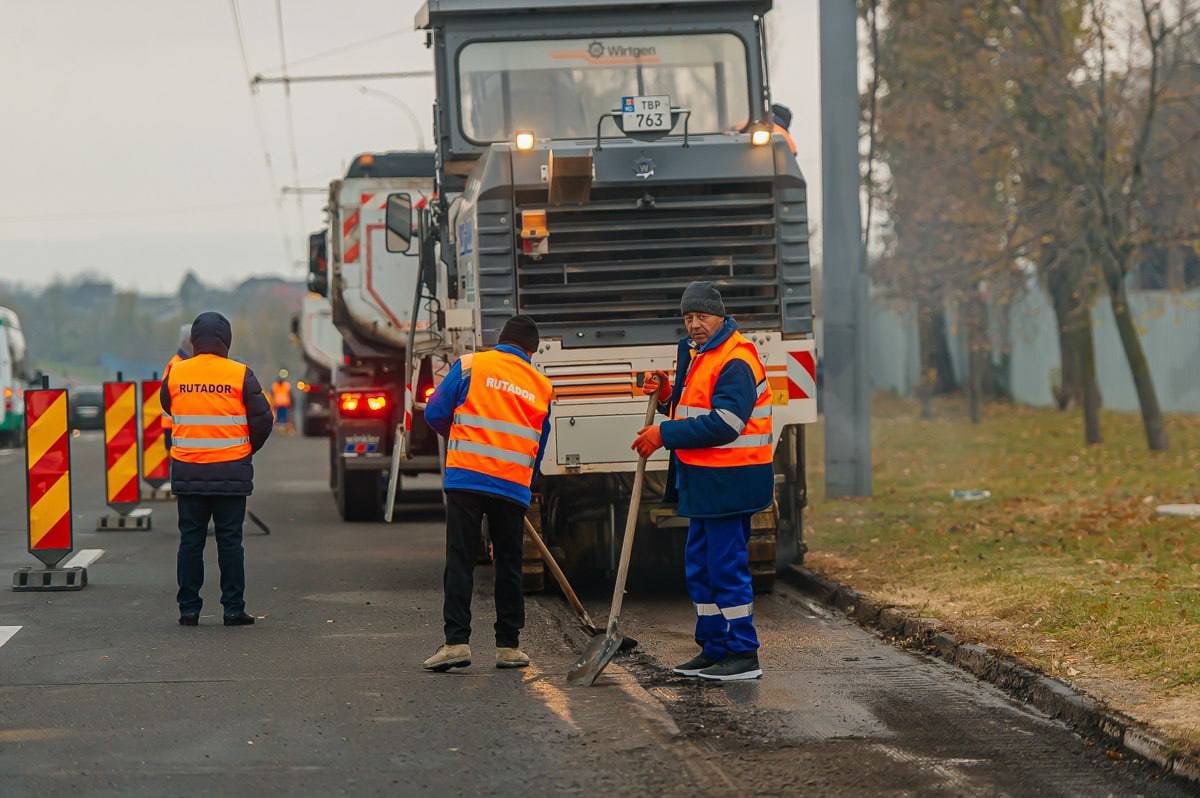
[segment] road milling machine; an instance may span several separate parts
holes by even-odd
[[[779,567],[802,558],[801,520],[805,497],[803,426],[817,421],[806,183],[783,138],[771,131],[765,19],[772,0],[428,0],[415,20],[433,54],[436,79],[436,193],[426,208],[403,191],[388,198],[387,227],[401,248],[409,230],[422,262],[418,304],[429,309],[426,341],[409,347],[409,373],[442,372],[462,353],[494,346],[504,321],[517,312],[537,319],[543,340],[532,361],[555,385],[551,435],[529,517],[571,573],[582,576],[608,574],[614,569],[637,458],[630,445],[643,420],[645,374],[674,368],[678,341],[685,335],[678,307],[682,290],[693,279],[717,283],[727,307],[764,359],[772,392],[777,506],[755,516],[750,551],[757,589],[770,589]],[[668,458],[661,450],[649,462],[652,477],[639,514],[636,563],[679,564],[686,521],[662,500]],[[526,560],[526,586],[536,590],[542,581],[541,564],[531,550]],[[418,430],[396,452],[397,465],[416,450]]]

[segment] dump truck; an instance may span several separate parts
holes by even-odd
[[[555,385],[551,433],[530,518],[568,570],[578,575],[613,572],[637,459],[629,447],[643,420],[645,375],[658,369],[672,372],[683,327],[678,306],[682,290],[692,280],[711,280],[721,288],[729,312],[761,353],[772,390],[777,505],[754,517],[750,552],[756,588],[769,590],[779,567],[801,560],[804,497],[804,426],[817,421],[806,182],[783,137],[772,133],[765,22],[772,0],[428,0],[415,18],[432,52],[436,81],[435,130],[438,156],[436,201],[423,211],[402,194],[388,202],[388,227],[399,237],[415,227],[423,259],[421,291],[438,309],[431,319],[445,345],[430,353],[436,373],[463,352],[493,347],[506,318],[521,312],[538,321],[543,341],[532,361]],[[638,521],[638,563],[679,564],[687,521],[662,499],[669,456],[661,451],[649,460],[651,476]],[[535,590],[543,581],[540,562],[532,550],[526,560],[526,586]]]
[[[310,437],[328,435],[331,410],[330,395],[334,368],[342,358],[342,337],[332,322],[332,308],[327,298],[311,292],[303,300],[300,312],[292,318],[292,335],[301,351],[305,366],[303,377],[297,381],[297,387],[302,396],[299,425],[303,435]]]
[[[385,203],[388,195],[399,192],[426,202],[433,192],[433,153],[389,152],[358,155],[343,178],[331,183],[328,196],[327,265],[325,279],[333,324],[341,336],[341,357],[333,369],[330,426],[330,482],[341,517],[348,521],[372,521],[384,514],[385,490],[397,426],[407,390],[403,376],[417,284],[418,258],[415,248],[398,247],[384,228]],[[440,473],[437,437],[417,416],[403,474]],[[310,263],[310,280],[320,286],[320,264]],[[432,375],[427,375],[428,386],[416,386],[432,394]]]
[[[26,370],[26,344],[17,314],[9,308],[0,307],[0,394],[2,398],[0,406],[0,446],[18,446],[24,441],[24,386],[28,378]]]

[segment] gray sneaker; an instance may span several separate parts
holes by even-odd
[[[690,677],[698,676],[702,670],[718,664],[720,660],[712,658],[701,652],[688,661],[673,668],[674,673],[680,675]]]
[[[756,652],[747,652],[728,656],[718,663],[700,671],[697,675],[702,679],[721,682],[730,681],[752,680],[761,678],[763,674]]]
[[[435,654],[424,661],[423,668],[430,671],[444,672],[452,668],[468,667],[471,663],[471,651],[469,645],[463,644],[452,645],[446,644],[439,647]]]

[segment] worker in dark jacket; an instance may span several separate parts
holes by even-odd
[[[203,555],[209,520],[213,522],[217,543],[225,626],[253,625],[255,618],[245,612],[243,526],[247,497],[253,490],[252,455],[264,445],[272,430],[272,413],[256,377],[249,367],[228,358],[232,337],[230,322],[219,313],[207,312],[196,317],[191,330],[192,357],[173,364],[159,394],[164,411],[173,417],[172,490],[176,496],[181,537],[177,560],[179,624],[197,626],[202,605]]]
[[[522,591],[522,555],[525,513],[531,501],[531,482],[538,473],[550,430],[552,385],[530,362],[540,340],[536,323],[528,316],[514,316],[503,326],[495,349],[462,356],[452,367],[427,404],[424,417],[429,426],[447,439],[444,485],[447,503],[447,550],[444,578],[444,644],[424,662],[424,669],[441,672],[470,665],[471,605],[473,578],[483,519],[486,515],[495,558],[496,668],[527,667],[531,659],[519,648],[519,634],[524,624],[524,603]]]
[[[741,335],[734,320],[727,316],[721,294],[710,282],[691,283],[682,296],[681,309],[689,336],[680,342],[674,389],[663,371],[646,381],[646,394],[658,393],[662,409],[670,411],[670,420],[642,429],[632,446],[643,458],[664,447],[672,452],[668,500],[678,499],[677,514],[690,519],[685,559],[686,583],[697,613],[695,638],[702,652],[673,670],[678,674],[718,681],[755,679],[763,676],[757,654],[759,643],[753,620],[753,590],[748,551],[752,515],[773,505],[773,443],[770,393],[764,365],[753,343]]]

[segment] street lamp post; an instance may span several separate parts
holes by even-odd
[[[419,151],[427,150],[423,130],[419,119],[410,107],[401,99],[387,92],[365,86],[359,86],[359,92],[365,95],[377,97],[391,103],[404,112],[411,122],[417,138]]]

